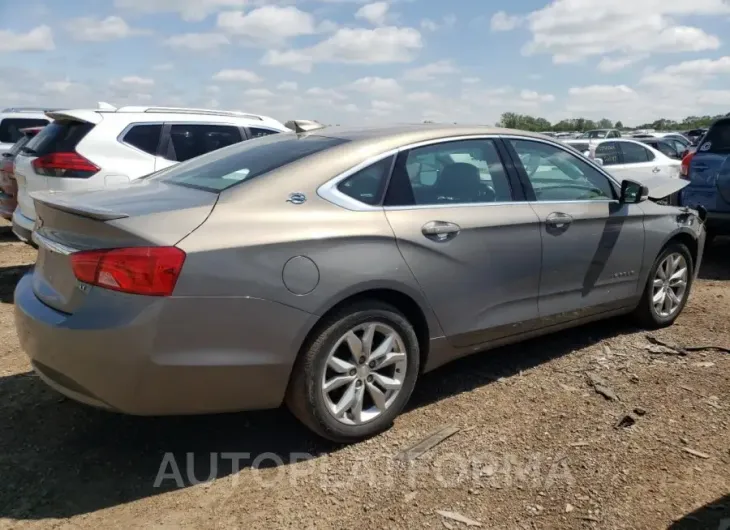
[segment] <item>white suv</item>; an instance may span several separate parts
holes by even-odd
[[[7,108],[0,111],[0,153],[6,152],[20,139],[24,136],[22,130],[28,128],[45,126],[51,121],[45,114],[46,110],[34,108]]]
[[[127,107],[117,108],[101,103],[98,109],[84,110],[68,110],[47,112],[46,116],[54,121],[25,146],[16,158],[14,171],[18,185],[18,206],[13,215],[13,232],[23,241],[30,242],[36,215],[31,192],[43,190],[83,190],[122,185],[153,172],[217,149],[249,139],[292,130],[272,118],[248,113],[195,109],[159,107]]]

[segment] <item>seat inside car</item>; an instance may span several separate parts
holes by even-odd
[[[439,175],[434,187],[434,192],[439,201],[458,202],[464,203],[473,202],[493,202],[496,196],[494,190],[481,180],[479,169],[474,165],[464,162],[457,162],[445,166]]]

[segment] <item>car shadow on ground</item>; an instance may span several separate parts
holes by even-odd
[[[682,517],[669,526],[667,530],[728,530],[730,527],[730,493]]]
[[[31,269],[31,265],[18,266],[0,267],[0,303],[11,304],[14,302],[14,293],[15,287],[21,277]]]
[[[68,517],[92,512],[171,491],[177,488],[175,481],[169,479],[154,487],[160,470],[171,471],[162,464],[166,455],[172,455],[181,472],[185,488],[196,480],[206,480],[211,474],[211,453],[217,454],[213,478],[223,478],[235,472],[231,459],[220,458],[221,453],[249,453],[240,463],[242,468],[253,467],[257,455],[277,455],[260,462],[260,468],[291,464],[294,455],[306,454],[316,456],[337,451],[342,446],[322,440],[303,427],[284,409],[257,412],[196,417],[152,418],[131,417],[88,408],[60,397],[31,372],[0,377],[0,519],[31,520]],[[625,319],[611,319],[465,358],[425,375],[419,382],[409,405],[411,411],[449,397],[487,385],[498,379],[516,376],[520,372],[604,340],[636,331]],[[708,254],[705,271],[718,276],[728,267],[725,249]],[[0,272],[20,276],[22,267],[12,267]],[[14,283],[5,278],[1,284],[12,293]],[[191,466],[185,466],[189,452],[193,454]]]
[[[699,278],[707,280],[730,280],[730,237],[717,237],[710,246],[706,247],[699,273]]]

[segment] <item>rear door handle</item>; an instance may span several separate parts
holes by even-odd
[[[654,167],[652,170],[653,173],[659,173],[661,170],[662,169],[658,167]]]
[[[570,215],[560,212],[555,212],[548,215],[546,219],[546,224],[553,227],[558,228],[562,228],[566,227],[571,224],[573,219]]]
[[[461,229],[460,226],[454,223],[442,221],[431,221],[422,226],[422,234],[430,239],[438,241],[447,241],[457,236]]]

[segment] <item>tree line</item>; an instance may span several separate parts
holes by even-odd
[[[612,121],[606,118],[596,121],[583,118],[565,119],[553,124],[544,118],[510,112],[504,112],[496,126],[515,129],[538,132],[550,131],[563,132],[585,131],[595,129],[625,129],[621,121]],[[652,129],[658,131],[685,131],[700,128],[707,128],[714,121],[724,115],[706,116],[689,116],[680,121],[665,119],[659,119],[653,122],[636,126],[632,129]]]

